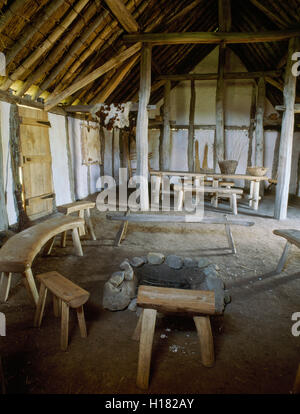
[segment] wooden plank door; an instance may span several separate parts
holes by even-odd
[[[29,218],[33,220],[52,213],[53,209],[53,200],[54,196],[52,174],[52,162],[49,138],[49,129],[50,125],[47,112],[41,110],[19,106],[18,108],[20,119],[20,139],[22,166],[22,179],[25,210]]]

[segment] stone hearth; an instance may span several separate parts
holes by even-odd
[[[223,313],[225,306],[230,301],[230,297],[225,289],[225,286],[220,274],[218,266],[212,263],[207,258],[194,259],[186,257],[182,258],[176,255],[170,255],[166,257],[160,253],[154,253],[150,252],[146,257],[134,257],[132,260],[126,259],[120,264],[120,270],[113,273],[104,286],[103,301],[103,307],[111,311],[116,311],[128,309],[134,311],[136,310],[136,300],[137,290],[139,285],[149,285],[173,288],[200,290],[209,290],[215,292],[215,304],[217,313]]]

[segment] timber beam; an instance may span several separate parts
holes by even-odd
[[[227,44],[248,43],[271,42],[280,41],[300,36],[300,29],[296,30],[292,30],[273,31],[255,32],[194,32],[172,33],[154,33],[132,34],[124,35],[122,39],[126,42],[131,43],[141,42],[150,43],[153,45],[180,44]]]
[[[254,79],[264,77],[280,77],[283,71],[280,70],[275,70],[271,71],[251,72],[232,72],[224,73],[224,79],[228,80],[229,79]],[[169,74],[159,75],[155,80],[169,80],[174,81],[195,80],[215,80],[219,77],[217,73],[197,74],[193,73],[191,74]]]

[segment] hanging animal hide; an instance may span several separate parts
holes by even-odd
[[[129,126],[129,113],[131,108],[132,102],[128,102],[126,103],[116,105],[112,104],[97,104],[92,108],[91,112],[92,116],[96,118],[100,123],[100,125],[104,127],[108,130],[110,130],[116,127],[121,129]]]

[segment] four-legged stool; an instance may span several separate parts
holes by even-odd
[[[140,338],[137,380],[137,386],[142,389],[148,389],[152,347],[157,312],[176,313],[189,315],[193,317],[200,341],[200,349],[203,366],[210,367],[214,365],[214,347],[209,315],[215,314],[215,296],[213,291],[205,291],[146,286],[141,285],[138,290],[137,305],[143,308],[142,313],[140,317],[135,331],[133,337],[136,341]]]
[[[34,322],[34,327],[40,327],[42,320],[48,289],[52,292],[53,296],[54,312],[55,316],[59,316],[61,310],[61,349],[66,351],[68,343],[69,307],[76,309],[80,331],[82,337],[87,337],[86,325],[85,322],[83,306],[87,301],[90,294],[88,292],[67,279],[57,272],[54,271],[38,275],[37,278],[40,282],[40,286],[39,297]]]
[[[73,213],[78,212],[78,216],[85,219],[85,223],[89,231],[92,240],[96,240],[96,238],[93,226],[90,215],[90,209],[95,208],[95,202],[87,201],[79,201],[63,205],[57,207],[57,210],[62,213],[68,215]],[[62,235],[61,243],[61,247],[66,247],[66,231]],[[82,236],[86,234],[84,225],[79,228],[79,236]]]

